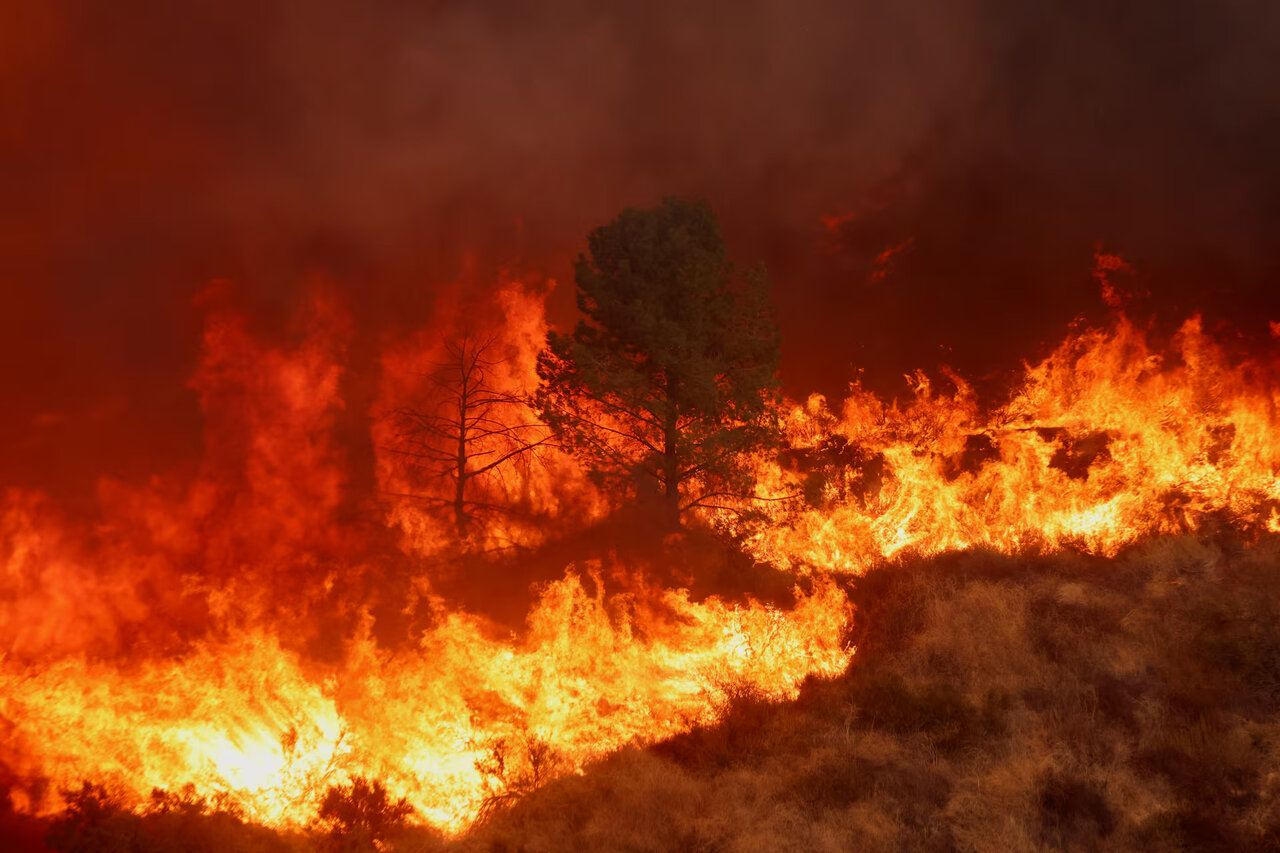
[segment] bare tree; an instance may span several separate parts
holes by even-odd
[[[525,395],[500,389],[495,373],[509,360],[501,355],[496,333],[481,339],[466,334],[444,342],[445,356],[426,377],[431,386],[423,407],[405,406],[394,411],[399,427],[395,451],[407,460],[413,473],[425,484],[436,485],[435,493],[415,494],[415,498],[436,504],[449,513],[459,542],[465,541],[477,517],[486,512],[510,510],[509,506],[494,500],[494,493],[507,485],[507,478],[529,453],[550,440],[550,431],[532,416]]]

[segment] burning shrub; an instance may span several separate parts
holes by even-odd
[[[526,730],[518,738],[498,737],[484,747],[483,756],[475,761],[476,770],[485,778],[486,795],[477,820],[482,821],[489,819],[496,811],[511,805],[521,797],[539,788],[564,770],[564,760],[549,743]]]
[[[85,781],[79,790],[64,792],[67,804],[63,813],[53,821],[46,837],[47,846],[60,853],[108,853],[132,851],[135,847],[139,828],[139,818],[124,808],[120,800],[103,786]]]
[[[291,849],[286,840],[268,828],[246,823],[239,809],[222,799],[209,800],[197,794],[193,785],[187,785],[179,793],[155,788],[148,803],[139,813],[129,809],[121,797],[103,786],[85,782],[79,790],[63,792],[67,805],[63,812],[51,822],[45,841],[50,849],[59,853],[164,853],[179,850],[189,853],[220,853],[229,849],[251,853],[274,853]]]
[[[329,849],[345,853],[381,849],[383,841],[404,828],[413,810],[404,798],[392,801],[381,781],[355,777],[349,785],[334,785],[329,788],[320,804],[317,824],[327,832]]]
[[[655,751],[683,766],[695,769],[721,768],[744,762],[777,749],[785,740],[787,728],[787,707],[757,685],[743,678],[726,674],[710,677],[710,692],[713,696],[714,720],[694,726],[689,732],[671,738],[655,746]]]

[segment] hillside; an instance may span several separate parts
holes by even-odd
[[[1280,550],[1274,540],[1252,547],[1166,536],[1109,559],[1066,554],[1017,558],[976,550],[883,567],[852,583],[858,652],[848,673],[834,680],[808,683],[795,703],[769,704],[744,693],[720,723],[644,750],[625,750],[579,776],[549,784],[477,829],[457,847],[476,851],[625,850],[1273,850],[1280,848]]]
[[[1111,559],[1068,553],[1012,556],[977,550],[887,564],[848,584],[858,613],[850,639],[858,648],[851,668],[837,679],[807,681],[795,702],[770,702],[746,687],[730,690],[722,722],[645,748],[626,748],[585,769],[493,803],[470,833],[449,841],[428,829],[399,828],[393,805],[377,785],[334,795],[328,821],[307,834],[278,835],[248,824],[212,803],[179,794],[159,795],[142,817],[115,808],[103,792],[86,790],[72,810],[51,824],[10,815],[7,834],[36,848],[46,832],[59,850],[363,850],[378,836],[384,849],[403,851],[496,851],[1035,850],[1277,850],[1280,843],[1280,543],[1273,538],[1247,548],[1233,541],[1164,536]]]

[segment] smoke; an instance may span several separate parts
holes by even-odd
[[[674,193],[709,198],[741,263],[765,260],[776,283],[787,386],[795,393],[838,390],[862,368],[869,386],[897,389],[901,372],[946,361],[976,376],[1013,366],[1082,312],[1102,310],[1089,271],[1097,248],[1131,259],[1152,306],[1180,314],[1198,307],[1245,324],[1280,318],[1277,165],[1280,12],[1267,2],[1032,3],[991,0],[902,4],[886,0],[664,4],[581,2],[137,2],[127,5],[64,0],[15,10],[0,39],[0,94],[10,106],[0,136],[5,188],[0,210],[0,375],[9,415],[0,428],[0,469],[6,482],[83,485],[102,473],[141,475],[199,455],[197,395],[185,383],[196,361],[201,318],[191,298],[213,279],[228,279],[265,333],[282,330],[309,283],[322,276],[355,319],[344,396],[356,418],[376,381],[378,341],[430,322],[435,292],[451,282],[483,288],[511,268],[543,272],[564,282],[553,296],[552,320],[571,321],[570,263],[590,230],[627,206]]]

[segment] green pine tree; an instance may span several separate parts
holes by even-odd
[[[780,342],[768,296],[768,281],[762,269],[740,275],[730,264],[714,213],[706,203],[670,198],[651,210],[626,209],[612,222],[591,232],[588,239],[589,255],[580,256],[576,265],[577,304],[584,317],[570,336],[551,333],[539,361],[540,386],[536,402],[542,417],[603,482],[650,486],[675,524],[689,509],[730,503],[750,493],[753,479],[741,458],[770,439]]]

